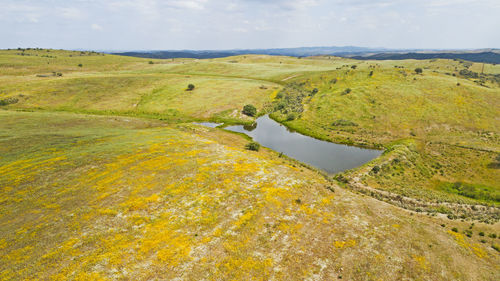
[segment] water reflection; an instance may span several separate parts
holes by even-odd
[[[206,122],[195,122],[194,124],[200,125],[213,128],[217,127],[221,125],[222,125],[222,123],[218,123]]]
[[[289,131],[286,127],[274,121],[266,115],[258,118],[256,122],[250,126],[231,126],[224,128],[227,130],[244,133],[251,137],[262,145],[305,163],[313,166],[332,174],[357,167],[379,156],[383,151],[338,144],[319,140],[294,132]]]

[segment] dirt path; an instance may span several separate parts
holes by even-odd
[[[300,74],[295,74],[297,75],[293,75],[282,80],[280,81],[286,81],[293,78],[300,76],[302,75]]]
[[[408,210],[432,213],[436,213],[436,209],[443,207],[451,211],[451,215],[457,218],[463,217],[477,221],[489,221],[493,223],[497,223],[500,217],[500,208],[491,206],[454,203],[448,202],[430,202],[410,197],[405,196],[384,190],[377,189],[362,183],[361,177],[368,175],[368,174],[372,167],[365,167],[363,170],[349,178],[348,186],[352,189],[371,196],[377,199],[381,200]],[[393,157],[388,157],[385,162],[389,162],[392,161]],[[438,212],[437,215],[444,216],[446,215]]]

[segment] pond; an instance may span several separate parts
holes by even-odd
[[[334,143],[320,140],[297,133],[289,130],[284,126],[273,120],[268,115],[257,118],[255,126],[231,126],[224,128],[227,130],[243,133],[249,136],[255,141],[266,147],[286,155],[299,161],[310,165],[320,169],[330,174],[333,174],[357,167],[381,155],[381,150],[368,149]]]
[[[221,125],[222,125],[222,123],[218,123],[206,122],[195,122],[194,124],[200,125],[208,127],[215,128]]]

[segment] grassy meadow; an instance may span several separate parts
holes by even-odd
[[[251,55],[207,60],[183,59],[153,60],[88,52],[32,49],[28,50],[0,50],[0,280],[245,280],[500,280],[500,118],[500,84],[496,81],[500,66],[449,60],[362,61],[324,56],[301,58]],[[386,149],[382,156],[362,166],[332,178],[263,147],[258,152],[245,150],[248,139],[237,134],[196,125],[192,121],[208,121],[248,124],[256,119],[240,113],[245,104],[255,104],[259,114],[265,114],[306,135],[335,142]],[[189,83],[196,87],[187,91]]]

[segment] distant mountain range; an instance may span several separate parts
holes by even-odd
[[[466,60],[474,62],[480,62],[497,64],[500,63],[500,52],[491,50],[493,51],[488,51],[478,52],[474,51],[468,52],[425,52],[391,53],[379,53],[367,55],[348,56],[355,59],[364,60],[394,60],[415,59],[419,60],[432,59],[459,59]]]
[[[477,62],[494,63],[500,63],[500,49],[462,50],[402,50],[378,48],[369,48],[349,46],[343,47],[311,47],[289,48],[263,49],[212,50],[164,50],[140,51],[110,52],[113,54],[137,57],[161,59],[180,58],[194,58],[198,59],[217,58],[239,55],[250,54],[277,55],[299,57],[326,55],[345,57],[362,60],[376,60],[431,59],[439,58],[448,59],[459,59]]]

